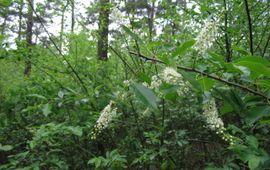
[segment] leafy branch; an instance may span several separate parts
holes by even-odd
[[[211,79],[216,80],[223,83],[227,84],[229,86],[235,87],[253,94],[264,98],[266,100],[270,100],[270,97],[258,91],[245,86],[244,85],[229,81],[226,80],[222,78],[212,75],[211,74],[200,71],[194,68],[191,68],[177,65],[177,69],[183,70],[189,72],[198,73]],[[142,58],[147,61],[151,61],[159,63],[165,64],[165,62],[156,58],[148,57],[144,55],[140,54],[130,51],[129,52],[129,53],[139,57]]]

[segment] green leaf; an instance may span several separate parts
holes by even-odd
[[[208,91],[214,86],[215,82],[214,80],[204,77],[199,79],[198,80],[199,84],[200,82],[201,87],[203,90],[204,91]]]
[[[211,57],[209,60],[212,64],[218,68],[226,68],[226,64],[224,60],[224,56],[223,58],[222,56],[215,53],[209,52],[209,54]]]
[[[249,166],[250,170],[254,170],[254,169],[258,168],[259,165],[261,161],[261,157],[255,156],[255,155],[251,157],[248,162],[248,168]]]
[[[81,135],[82,137],[83,132],[81,127],[77,127],[69,126],[67,127],[72,133],[73,134],[80,137]]]
[[[151,84],[151,79],[148,75],[144,73],[140,73],[138,76],[138,77],[141,81],[148,82],[146,83]]]
[[[249,55],[250,53],[244,49],[240,47],[236,46],[232,46],[232,49],[240,53],[245,55]]]
[[[255,56],[243,56],[245,57],[241,57],[240,59],[235,60],[235,62],[244,62],[242,61],[247,62],[258,63],[262,64],[266,66],[270,66],[270,62],[268,60],[261,57]]]
[[[140,84],[136,83],[135,82],[132,86],[133,91],[135,94],[141,101],[142,102],[151,108],[155,110],[157,110],[157,99],[152,90]]]
[[[127,27],[123,25],[122,26],[122,27],[127,34],[128,34],[141,45],[139,46],[144,48],[143,49],[150,53],[151,53],[149,49],[148,49],[143,41],[138,35],[134,33]]]
[[[236,92],[232,90],[216,89],[216,90],[221,97],[228,103],[233,107],[234,111],[235,111],[240,114],[244,111],[246,107],[243,101],[240,97]]]
[[[245,119],[248,124],[252,124],[257,121],[261,118],[265,116],[266,116],[270,115],[270,106],[266,106],[268,105],[264,106],[257,106],[253,108],[252,108],[248,110],[250,111],[246,112],[245,117]]]
[[[40,99],[48,101],[47,100],[47,98],[41,95],[37,94],[30,94],[26,96],[29,97],[35,97]]]
[[[160,92],[161,90],[164,95],[165,99],[169,100],[173,100],[172,101],[176,99],[177,95],[177,88],[178,88],[177,86],[164,83],[160,86]]]
[[[13,146],[9,145],[4,145],[0,144],[0,151],[9,151],[13,149]]]
[[[184,42],[181,46],[178,46],[174,52],[173,51],[172,57],[176,57],[177,56],[182,55],[190,48],[194,45],[196,41],[195,40],[192,40]]]
[[[224,103],[222,107],[220,108],[220,112],[221,114],[225,114],[233,111],[233,107],[226,101],[224,101]]]
[[[192,73],[181,71],[181,74],[184,78],[186,80],[192,85],[194,91],[195,90],[198,92],[203,91],[201,90],[201,86],[200,83],[196,80],[195,76],[196,78],[196,74],[194,73]]]
[[[259,145],[258,142],[257,138],[253,136],[246,136],[246,139],[249,145],[253,147],[255,149],[257,149]]]
[[[270,80],[259,80],[255,83],[258,85],[264,88],[270,89]]]
[[[12,4],[12,0],[1,0],[0,2],[0,6],[5,7],[7,7],[11,5]]]
[[[258,62],[244,61],[238,61],[233,63],[235,64],[235,65],[247,67],[251,72],[253,78],[256,78],[262,75],[263,76],[270,76],[270,68],[266,67],[265,65]]]
[[[47,104],[45,104],[42,110],[44,116],[47,117],[51,112],[51,106],[48,102]]]

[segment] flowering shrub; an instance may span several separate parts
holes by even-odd
[[[111,102],[100,112],[100,115],[97,121],[96,120],[96,125],[94,127],[94,132],[93,130],[92,134],[91,138],[93,139],[97,139],[95,138],[101,133],[103,129],[107,128],[109,124],[115,116],[117,112],[117,108],[113,108],[114,101],[113,103],[113,101],[109,101]]]
[[[207,50],[208,49],[212,46],[217,34],[217,27],[216,22],[209,19],[208,20],[205,25],[197,36],[196,38],[196,42],[194,46],[194,49],[197,50],[200,55],[204,54]]]
[[[162,96],[162,95],[160,92],[160,86],[165,83],[170,85],[177,86],[177,92],[179,96],[186,94],[189,90],[190,84],[186,81],[185,81],[180,73],[179,73],[174,69],[170,67],[166,67],[159,74],[151,76],[151,82],[150,86],[146,83],[145,82],[143,83],[145,86],[149,86],[150,89],[153,89]]]
[[[218,110],[216,106],[215,100],[213,99],[208,102],[204,104],[203,109],[203,114],[206,119],[207,127],[213,131],[214,131],[219,135],[221,136],[223,140],[227,141],[231,144],[229,145],[233,145],[237,138],[233,136],[228,133],[224,132],[226,131],[226,129],[222,120],[219,116]]]

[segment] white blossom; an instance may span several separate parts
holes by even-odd
[[[143,82],[142,85],[146,87],[150,87],[148,83],[147,82]]]
[[[156,75],[152,76],[151,80],[151,84],[150,84],[149,88],[154,89],[157,93],[161,94],[159,92],[159,87],[163,84],[161,83],[165,83],[173,85],[178,86],[177,91],[178,95],[183,95],[187,92],[189,91],[189,86],[187,82],[185,82],[181,74],[179,73],[174,69],[170,67],[166,67],[162,72]]]
[[[111,102],[100,112],[100,115],[98,119],[94,128],[94,131],[92,133],[92,137],[90,138],[95,139],[98,134],[101,133],[102,130],[108,127],[109,124],[115,116],[116,114],[117,108],[113,108],[112,106],[114,102],[113,101],[109,101]]]
[[[172,68],[168,67],[166,67],[163,71],[161,77],[162,75],[163,80],[167,83],[170,84],[177,85],[177,84],[180,78],[181,79],[182,79],[182,75],[177,72],[177,71]]]
[[[112,22],[113,23],[117,24],[118,25],[124,24],[124,17],[121,11],[116,7],[115,7],[111,10],[110,19]]]
[[[130,86],[131,83],[130,80],[124,80],[123,82],[125,86]]]
[[[209,19],[206,23],[204,27],[202,28],[201,32],[197,35],[196,39],[196,43],[194,45],[194,49],[198,51],[199,54],[204,54],[208,48],[209,49],[212,46],[216,36],[217,32],[217,26],[216,22]]]
[[[207,127],[212,130],[216,132],[217,135],[220,135],[223,140],[227,142],[231,145],[234,145],[238,139],[238,138],[235,137],[226,132],[226,127],[225,129],[224,124],[221,118],[219,118],[217,106],[216,108],[215,100],[213,98],[212,100],[204,105],[203,110],[204,110],[203,114],[206,119]]]
[[[211,130],[216,131],[217,131],[218,134],[220,131],[220,130],[224,129],[224,124],[221,118],[219,118],[218,111],[216,106],[215,101],[213,98],[212,100],[204,105],[203,110],[203,115],[205,116],[207,125]]]
[[[150,88],[154,89],[159,87],[162,83],[162,81],[158,76],[154,75],[153,77],[152,75]]]

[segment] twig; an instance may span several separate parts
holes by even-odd
[[[265,54],[270,41],[270,35],[269,33],[268,38],[266,44],[265,44],[262,56],[263,58]]]
[[[229,38],[228,27],[228,13],[227,6],[227,2],[228,1],[224,0],[224,4],[225,14],[224,18],[225,17],[224,21],[225,27],[224,25],[225,29],[224,27],[225,36],[226,52],[226,60],[227,62],[231,62],[232,58],[231,55],[232,57],[231,52],[231,46]]]
[[[117,55],[127,68],[129,68],[130,71],[135,75],[136,75],[135,71],[129,66],[125,59],[123,59],[121,55],[111,46],[108,47]]]

